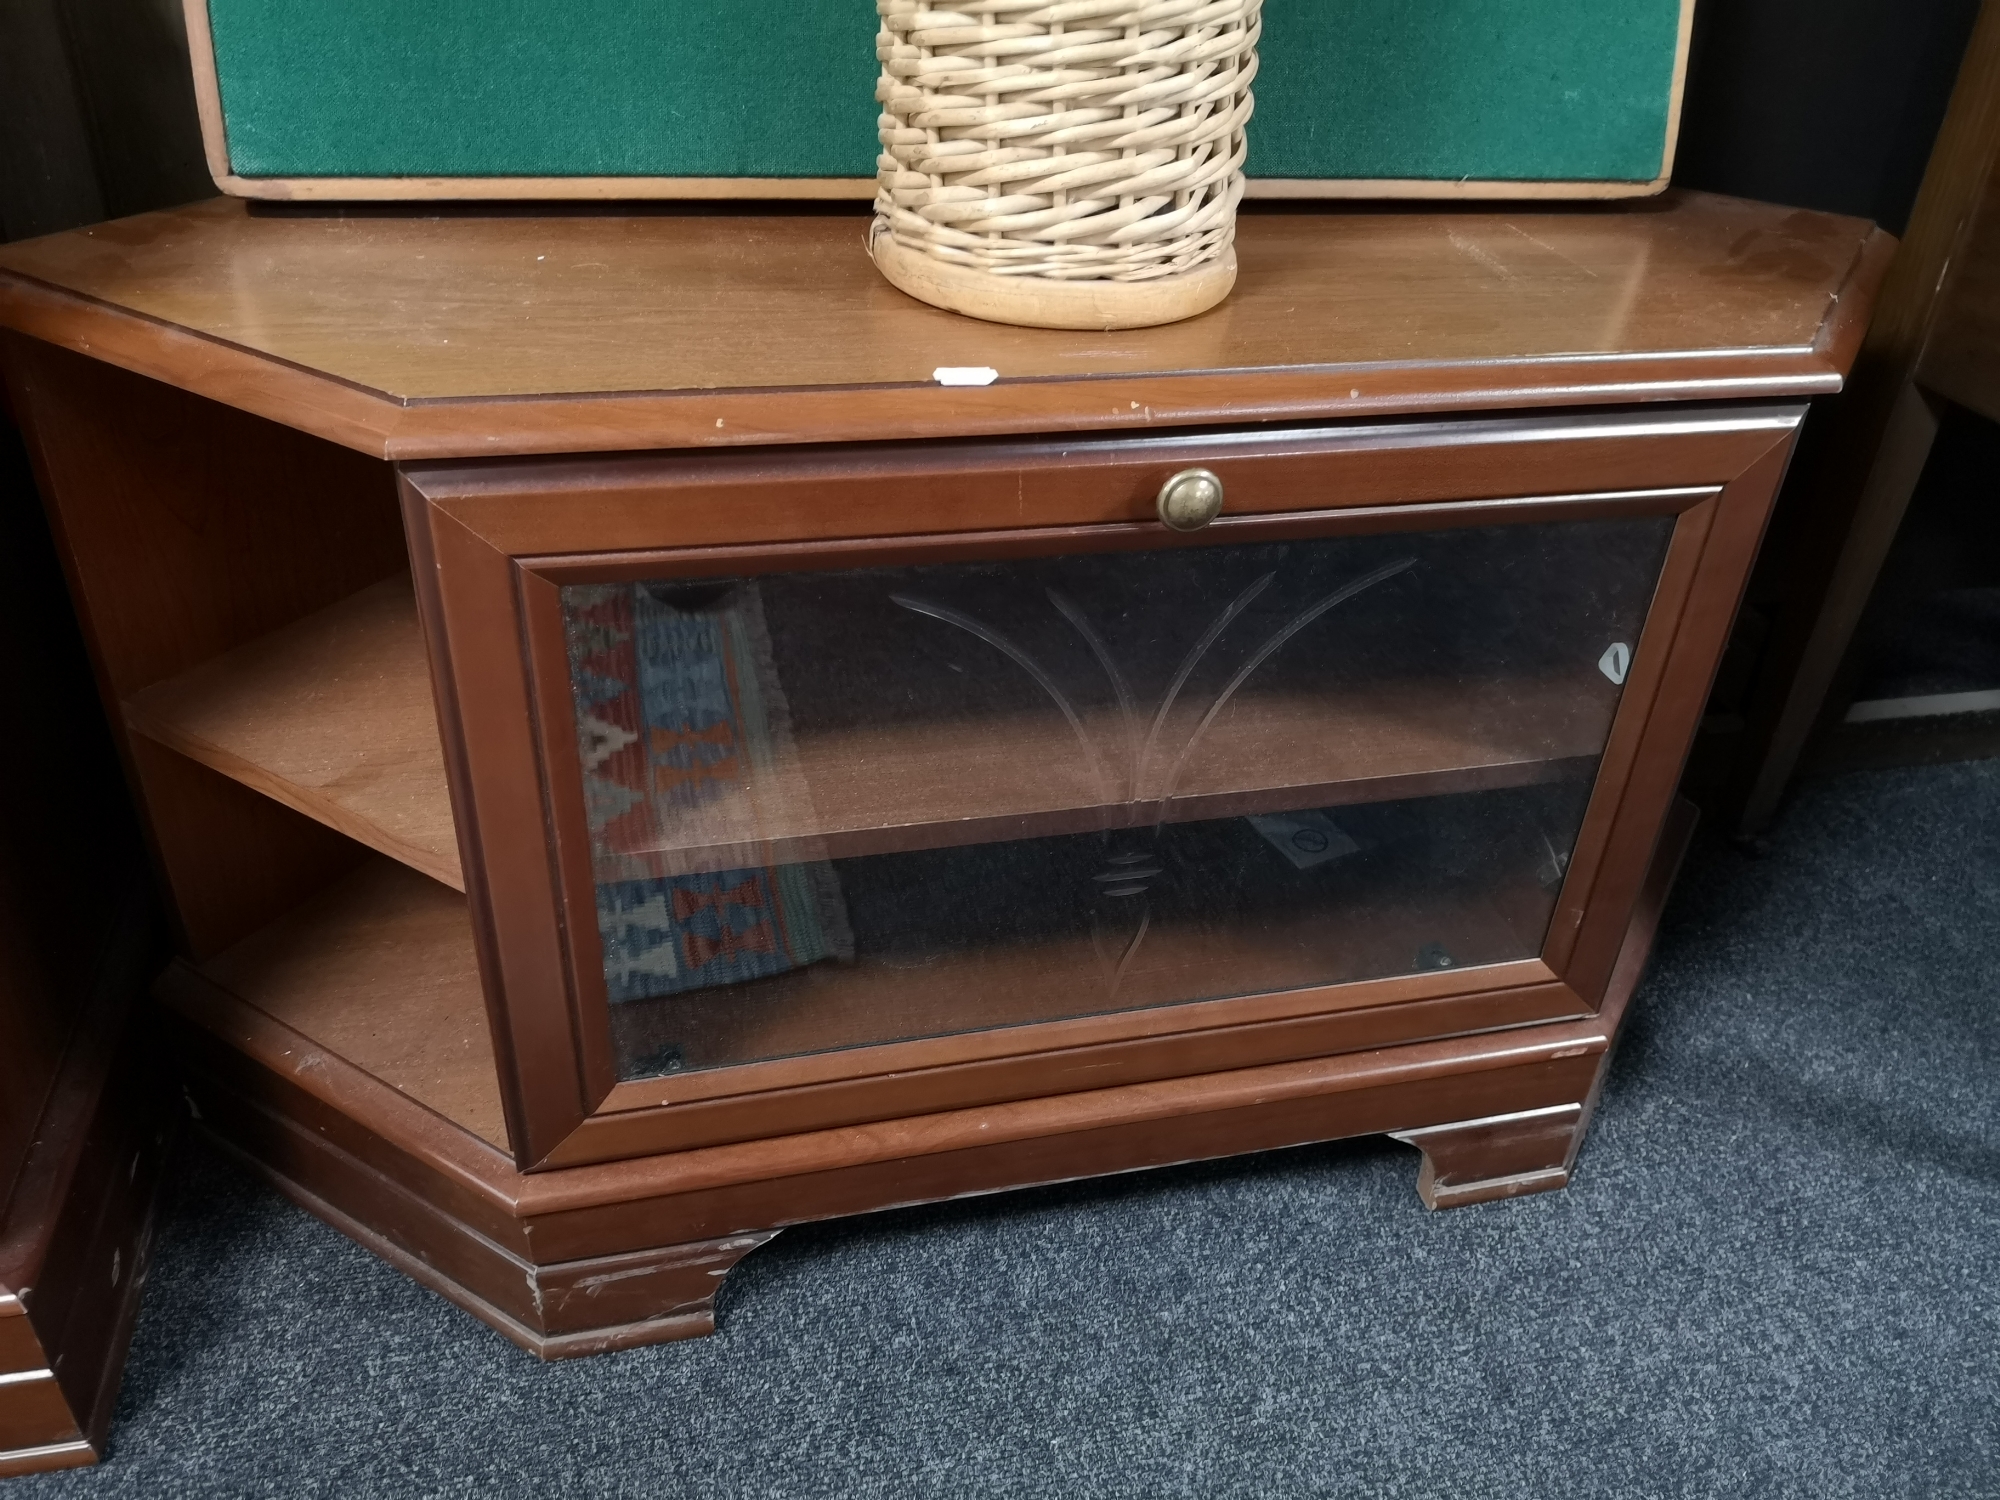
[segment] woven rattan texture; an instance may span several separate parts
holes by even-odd
[[[1230,246],[1243,177],[1262,0],[970,0],[946,10],[912,0],[878,0],[881,115],[877,233],[950,263],[1003,275],[1071,280],[1141,281],[1176,275],[1220,257]]]

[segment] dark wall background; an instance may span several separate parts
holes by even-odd
[[[80,1019],[102,985],[136,995],[161,944],[139,834],[20,436],[0,393],[0,700],[8,707],[0,743],[0,1224]],[[202,161],[181,23],[176,0],[0,0],[0,238],[23,238],[212,192]]]
[[[186,201],[214,193],[202,154],[180,0],[0,0],[0,239],[20,239]]]
[[[1899,233],[1907,222],[1980,0],[1701,0],[1691,58],[1677,181],[1686,185],[1866,216]],[[2000,428],[1965,411],[1950,413],[1827,703],[1820,746],[1853,700],[1989,690],[2000,685],[2000,510],[1993,502],[2000,463]],[[1788,492],[1738,631],[1736,665],[1745,669],[1756,651],[1760,592],[1783,584],[1781,537],[1811,523],[1810,496]],[[1712,707],[1729,707],[1727,673]]]
[[[1905,226],[1980,0],[1698,0],[1675,178],[1681,185],[1867,217],[1898,233]]]

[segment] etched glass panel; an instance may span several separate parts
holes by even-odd
[[[596,880],[597,924],[621,1077],[638,1077],[915,1037],[1533,957],[1540,952],[1673,524],[1665,517],[1393,535],[564,588],[563,602]]]

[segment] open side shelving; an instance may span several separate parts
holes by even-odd
[[[399,574],[306,618],[127,698],[123,706],[128,727],[459,891],[464,887],[429,671],[409,578]]]
[[[466,898],[396,861],[376,856],[287,915],[196,967],[204,977],[483,1139],[506,1150],[507,1137]]]
[[[643,854],[651,873],[728,869],[793,859],[827,859],[1528,785],[1590,774],[1602,722],[1584,681],[1547,677],[1465,683],[1389,682],[1338,696],[1246,695],[1219,717],[1176,773],[1170,757],[1153,758],[1134,787],[1088,772],[1071,727],[1054,713],[929,723],[860,725],[797,735],[788,754],[739,781],[712,784],[701,803],[675,811],[670,841]],[[425,650],[409,580],[399,576],[126,700],[129,727],[452,887],[464,889]],[[1104,714],[1082,721],[1091,742],[1115,746],[1127,726]]]

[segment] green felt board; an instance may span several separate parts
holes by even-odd
[[[208,0],[232,170],[242,177],[452,176],[873,176],[875,151],[875,12],[864,0],[410,0]],[[1267,0],[1249,171],[1261,177],[1647,181],[1659,176],[1668,130],[1680,0]]]

